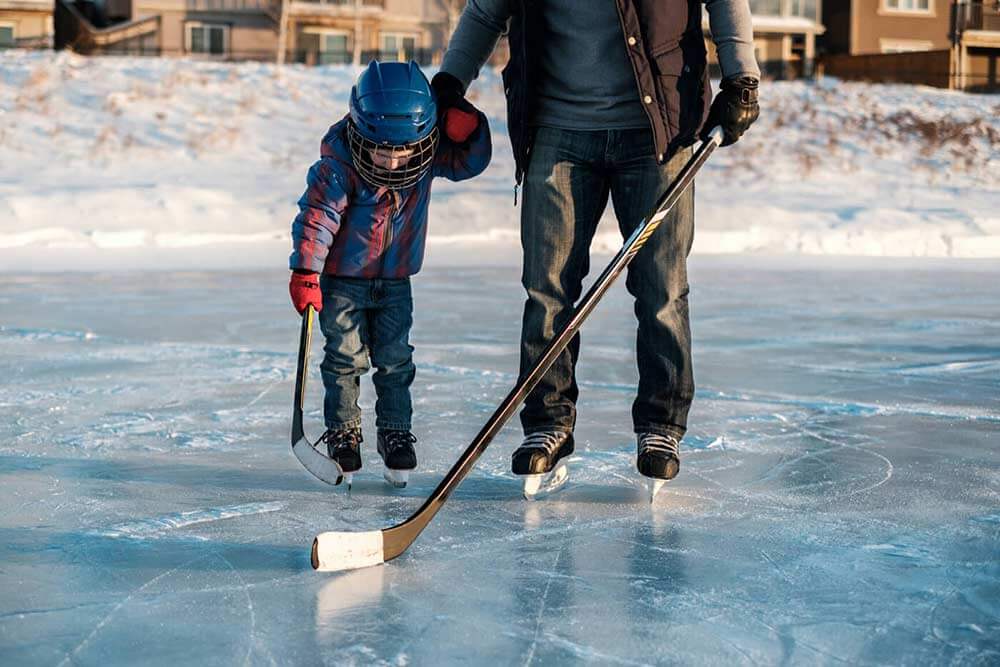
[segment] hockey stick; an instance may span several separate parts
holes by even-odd
[[[332,485],[339,485],[343,480],[343,472],[338,463],[321,452],[305,436],[303,426],[303,410],[307,372],[311,341],[314,308],[309,304],[303,313],[299,344],[291,436],[292,450],[301,464],[317,478]]]
[[[322,533],[315,538],[312,545],[311,562],[314,569],[322,571],[346,570],[376,565],[395,558],[405,551],[437,513],[455,488],[459,485],[494,438],[580,328],[582,324],[611,285],[649,238],[689,186],[703,164],[722,141],[723,135],[721,128],[715,127],[659,200],[651,216],[640,224],[625,242],[622,248],[580,302],[571,318],[549,343],[532,369],[510,392],[472,442],[430,496],[416,512],[402,523],[382,530],[362,532],[331,531]]]

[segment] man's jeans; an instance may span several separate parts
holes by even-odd
[[[690,149],[682,150],[663,166],[656,164],[650,129],[578,131],[539,127],[525,177],[521,230],[524,258],[522,282],[527,292],[522,328],[520,367],[522,378],[540,356],[545,346],[567,322],[582,291],[582,282],[589,270],[589,248],[598,223],[610,195],[621,233],[627,238],[647,215],[692,153]],[[628,267],[626,286],[635,299],[639,385],[632,413],[634,431],[683,436],[694,391],[688,313],[686,259],[693,241],[693,187],[682,197]],[[572,431],[575,425],[578,390],[574,373],[580,345],[578,333],[527,399],[520,417],[525,434],[549,429]]]
[[[325,390],[324,415],[327,428],[360,427],[361,411],[357,403],[361,378],[373,364],[377,368],[372,380],[376,390],[376,426],[381,429],[410,430],[412,407],[409,389],[416,373],[408,338],[412,323],[412,297],[409,279],[367,279],[338,277],[323,275],[320,281],[323,297],[323,308],[320,314],[321,328],[326,340],[321,368]]]

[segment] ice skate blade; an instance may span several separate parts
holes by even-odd
[[[343,475],[343,483],[346,483],[348,493],[351,491],[353,479],[353,472],[344,472]]]
[[[397,470],[386,468],[383,474],[385,481],[395,488],[400,489],[404,488],[407,486],[410,470]]]
[[[659,479],[649,479],[647,482],[648,486],[649,498],[650,505],[655,501],[656,496],[665,484],[666,484],[667,480]]]
[[[520,476],[523,480],[523,497],[527,500],[534,500],[552,493],[562,487],[568,479],[568,467],[564,461],[558,464],[553,470],[548,473],[524,475]]]

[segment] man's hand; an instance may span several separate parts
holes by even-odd
[[[722,80],[720,93],[715,97],[701,135],[702,140],[707,139],[709,132],[715,127],[720,125],[725,135],[722,146],[734,144],[759,116],[758,93],[758,81],[755,77],[746,76],[735,79]]]
[[[446,72],[440,71],[433,78],[431,84],[436,96],[438,108],[438,121],[449,140],[455,143],[462,143],[468,140],[478,127],[479,123],[479,115],[474,106],[465,99],[463,86],[457,78]]]
[[[319,286],[319,275],[315,273],[298,271],[293,271],[290,278],[289,289],[292,302],[297,312],[302,315],[308,305],[312,305],[317,312],[322,311],[322,293]]]

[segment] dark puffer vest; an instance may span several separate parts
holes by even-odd
[[[702,0],[616,0],[625,45],[634,71],[639,94],[652,129],[657,160],[664,163],[678,148],[694,143],[708,112],[712,94],[708,77],[707,56],[701,24]],[[534,112],[536,76],[533,63],[539,62],[539,51],[545,46],[540,14],[544,0],[513,0],[509,35],[510,59],[502,74],[507,101],[508,127],[516,163],[516,181],[520,183],[526,168],[533,138],[530,123]]]

